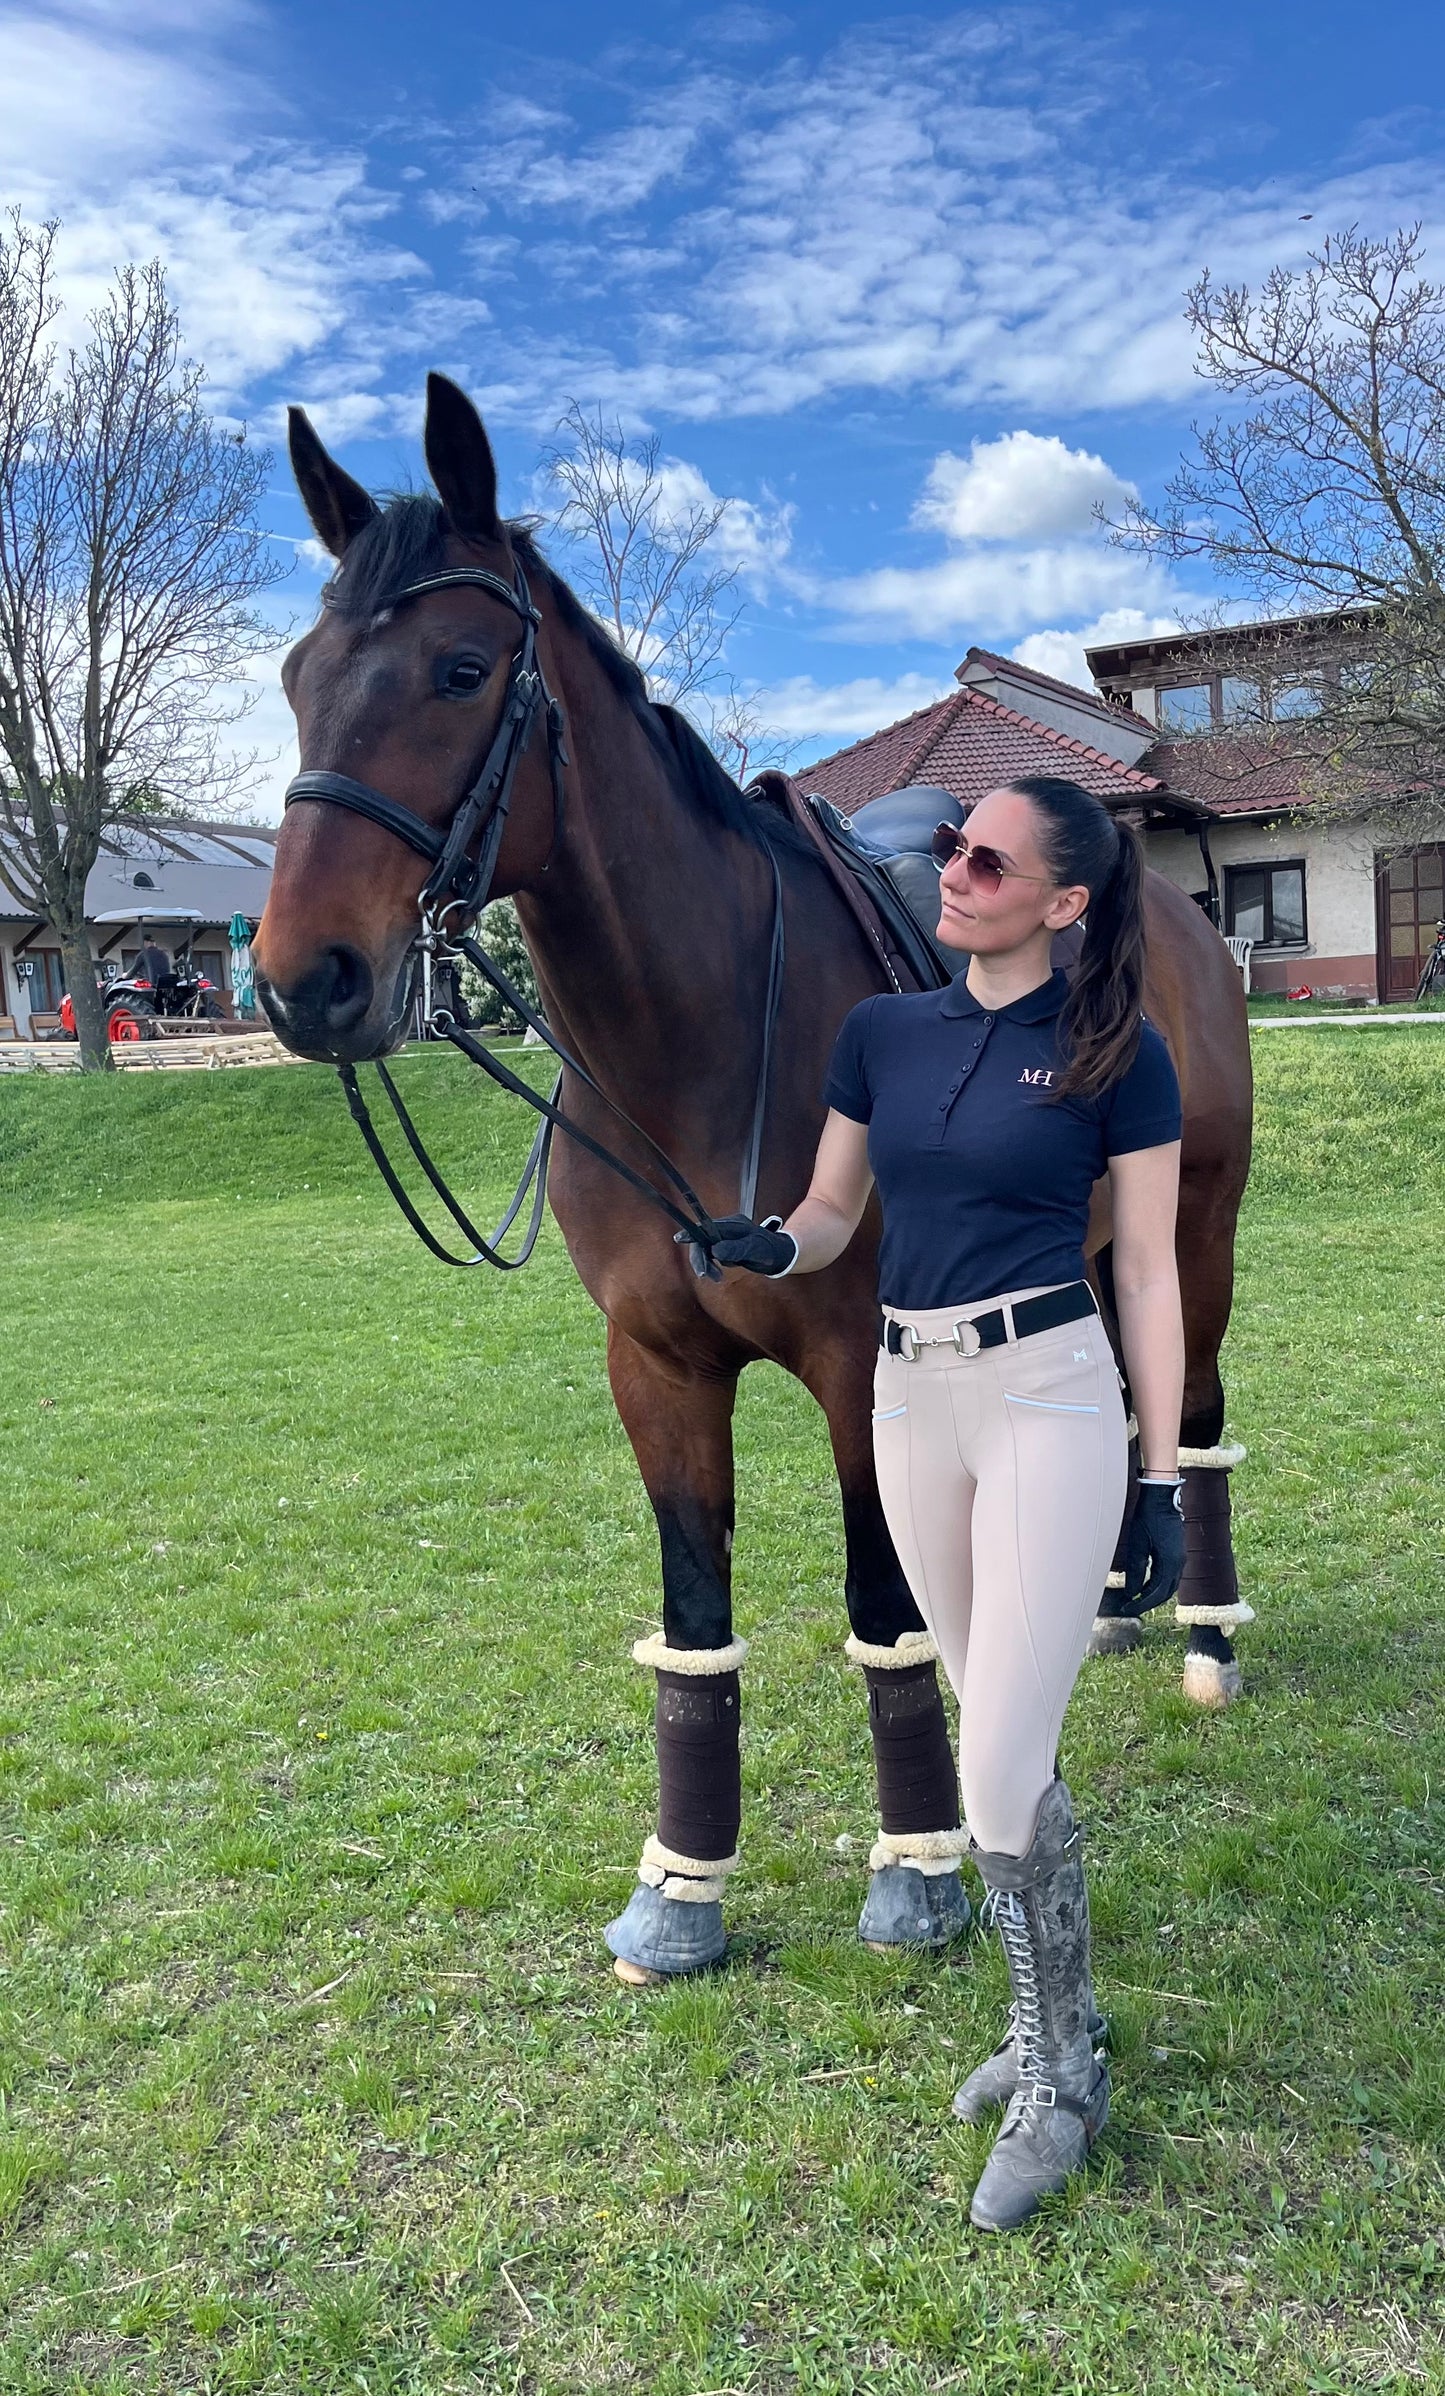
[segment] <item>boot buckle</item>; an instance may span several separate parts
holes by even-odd
[[[1030,2091],[1030,2098],[1033,2103],[1052,2109],[1058,2105],[1058,2091],[1054,2085],[1043,2083],[1034,2083]]]

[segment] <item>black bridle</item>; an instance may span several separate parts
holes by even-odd
[[[418,898],[428,1029],[447,1039],[504,1089],[524,1100],[541,1117],[520,1182],[499,1225],[488,1238],[475,1229],[427,1153],[390,1074],[379,1058],[375,1068],[405,1140],[452,1220],[473,1245],[473,1254],[457,1257],[439,1242],[415,1208],[380,1141],[352,1065],[337,1067],[352,1117],[402,1214],[432,1254],[449,1266],[516,1270],[530,1259],[541,1228],[553,1132],[560,1129],[672,1220],[699,1276],[721,1278],[709,1252],[714,1221],[680,1170],[556,1037],[542,1017],[477,941],[472,930],[489,897],[517,773],[540,715],[545,713],[553,803],[552,864],[563,832],[567,754],[562,704],[549,692],[535,652],[540,620],[519,561],[514,587],[483,568],[461,567],[419,580],[396,594],[391,606],[441,590],[475,586],[500,599],[521,617],[522,637],[510,668],[502,714],[480,769],[443,832],[403,804],[348,776],[327,770],[304,770],[288,784],[283,805],[319,800],[371,820],[427,859],[432,868]],[[648,1149],[682,1206],[564,1114],[559,1105],[562,1075],[545,1099],[458,1023],[448,1009],[430,1006],[431,967],[438,958],[470,961],[513,1011]],[[741,1212],[753,1213],[784,962],[782,885],[775,854],[759,835],[774,876],[774,911],[761,1067],[742,1176]],[[531,1194],[530,1214],[520,1250],[507,1258],[498,1247]]]
[[[553,854],[560,840],[565,802],[565,724],[561,705],[549,692],[536,658],[536,634],[541,622],[519,563],[514,587],[483,568],[458,568],[418,580],[395,595],[394,605],[438,591],[462,587],[481,587],[513,609],[522,619],[522,639],[512,662],[501,718],[480,769],[445,831],[438,830],[412,809],[347,776],[324,770],[303,771],[289,783],[284,799],[285,808],[300,800],[321,800],[370,819],[425,857],[433,866],[418,900],[424,931],[441,932],[448,914],[456,910],[464,921],[475,916],[486,902],[510,806],[514,781],[540,711],[545,709],[554,807]],[[475,859],[468,853],[480,827],[486,829]]]

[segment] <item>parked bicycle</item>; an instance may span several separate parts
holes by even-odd
[[[1445,996],[1445,920],[1437,921],[1433,946],[1427,959],[1415,994],[1417,1003],[1436,993]]]

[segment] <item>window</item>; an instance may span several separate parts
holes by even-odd
[[[1221,718],[1226,724],[1259,723],[1263,713],[1262,695],[1259,684],[1251,679],[1235,676],[1223,676],[1221,684]]]
[[[1282,722],[1304,718],[1320,713],[1321,695],[1315,685],[1305,682],[1276,684],[1272,696],[1274,717]]]
[[[1306,941],[1305,866],[1301,859],[1284,863],[1227,867],[1225,898],[1226,930],[1232,935],[1250,939],[1263,946],[1298,945]]]
[[[1212,720],[1211,685],[1207,682],[1160,688],[1157,695],[1159,725],[1163,730],[1188,734],[1210,730]]]
[[[41,1013],[57,1012],[66,987],[60,950],[30,949],[16,962],[20,973],[27,967],[33,969],[24,977],[31,1011]]]

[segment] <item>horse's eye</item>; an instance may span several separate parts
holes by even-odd
[[[452,661],[444,671],[441,687],[448,695],[465,696],[473,695],[485,684],[486,668],[480,660],[473,658],[460,658]]]

